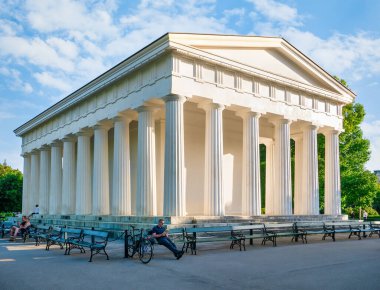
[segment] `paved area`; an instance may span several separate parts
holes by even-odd
[[[123,241],[116,241],[109,244],[110,261],[106,260],[104,256],[95,256],[93,263],[88,262],[88,254],[75,253],[70,256],[64,256],[62,250],[55,246],[49,251],[45,251],[44,246],[35,247],[32,242],[11,242],[0,238],[0,290],[15,289],[19,290],[48,289],[198,289],[346,289],[380,289],[380,238],[354,239],[348,240],[346,236],[339,237],[335,243],[330,240],[321,241],[319,235],[309,240],[308,244],[292,243],[285,239],[279,239],[277,247],[259,245],[258,241],[254,241],[254,246],[248,246],[246,251],[230,250],[226,243],[207,245],[200,245],[197,256],[188,254],[178,261],[164,248],[156,245],[154,258],[146,266],[137,259],[123,259]]]

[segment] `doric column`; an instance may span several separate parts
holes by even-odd
[[[108,141],[108,134],[109,126],[103,124],[99,124],[94,127],[94,156],[93,179],[93,207],[92,211],[93,215],[110,215],[110,207],[109,184],[109,174]]]
[[[205,148],[205,193],[204,191],[205,199],[205,215],[216,216],[224,216],[225,210],[223,192],[223,177],[222,173],[223,163],[223,114],[224,105],[213,103],[208,103],[201,106],[206,112]]]
[[[318,168],[318,158],[317,135],[317,126],[309,125],[303,128],[303,159],[302,192],[303,196],[302,201],[302,206],[304,214],[311,215],[319,215],[319,191]]]
[[[49,214],[61,214],[62,198],[62,143],[58,142],[51,143],[51,174],[50,185],[49,208]]]
[[[304,196],[302,188],[303,178],[303,138],[303,134],[297,134],[296,136],[292,136],[295,142],[295,173],[294,182],[295,180],[294,189],[294,214],[297,215],[302,215],[306,214],[303,200]]]
[[[32,213],[35,206],[39,201],[39,185],[40,177],[39,179],[40,167],[39,157],[40,158],[39,150],[33,150],[31,153],[31,176],[30,174],[31,182],[31,188],[29,204],[29,209],[30,213]]]
[[[274,144],[273,140],[269,140],[264,142],[264,143],[266,147],[266,156],[265,189],[265,214],[268,215],[273,215],[274,213]]]
[[[261,215],[261,200],[260,177],[260,159],[259,136],[259,122],[260,114],[253,112],[247,112],[240,114],[243,118],[243,154],[242,160],[243,166],[242,170],[243,174],[242,179],[243,185],[242,183],[243,196],[242,203],[243,215],[252,216],[256,216]]]
[[[125,116],[118,116],[114,118],[114,148],[113,171],[113,189],[111,207],[112,215],[120,216],[125,215],[131,215],[131,203],[130,162],[130,153],[129,130],[129,124],[131,120]]]
[[[29,204],[30,194],[30,188],[31,168],[31,158],[30,154],[24,154],[22,155],[23,159],[23,186],[22,207],[22,212],[25,216],[26,215],[30,214],[31,210],[29,207],[30,203]]]
[[[137,183],[136,206],[136,215],[141,216],[155,216],[157,211],[156,210],[156,165],[155,142],[155,124],[154,115],[155,107],[142,106],[137,109],[138,113],[138,154]]]
[[[325,214],[334,215],[341,215],[341,199],[340,176],[339,153],[339,136],[340,132],[336,130],[332,130],[325,133]]]
[[[51,164],[50,155],[51,155],[50,148],[49,146],[43,146],[40,150],[40,179],[39,184],[40,182],[39,202],[40,214],[45,214],[49,213],[49,203],[50,183],[50,172],[51,172],[50,168]]]
[[[87,215],[92,213],[92,189],[91,182],[92,176],[91,157],[91,153],[90,138],[92,133],[84,130],[77,133],[78,140],[77,141],[77,157],[76,172],[77,176],[76,181],[76,190],[75,215]]]
[[[275,182],[274,187],[274,215],[292,215],[292,202],[291,179],[291,166],[290,143],[290,127],[291,121],[287,119],[281,119],[274,122],[275,126],[275,136],[274,159],[275,174],[274,178]]]
[[[70,136],[63,139],[63,172],[62,195],[62,214],[75,214],[75,205],[76,195],[75,197],[76,189],[76,170],[75,141],[76,141],[74,137]]]
[[[186,200],[184,184],[184,119],[183,106],[186,99],[184,96],[174,95],[170,95],[164,98],[166,105],[166,117],[165,140],[164,192],[164,216],[186,216]]]

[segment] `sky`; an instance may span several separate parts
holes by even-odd
[[[5,160],[10,166],[22,170],[21,139],[13,133],[15,129],[63,98],[167,32],[213,33],[267,36],[281,36],[330,73],[346,80],[349,86],[357,95],[356,101],[364,105],[367,114],[362,125],[364,136],[371,141],[371,158],[366,167],[370,170],[380,169],[380,1],[373,0],[183,0],[35,0],[0,0],[0,162]]]

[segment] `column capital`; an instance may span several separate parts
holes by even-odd
[[[110,129],[111,129],[113,124],[112,121],[107,119],[108,120],[104,120],[100,121],[95,125],[93,127],[94,130],[104,129],[108,131]]]
[[[114,123],[123,120],[125,120],[129,122],[133,121],[138,119],[138,115],[136,111],[134,110],[128,109],[128,110],[120,112],[118,112],[116,116],[111,119]]]
[[[240,110],[235,113],[235,115],[244,119],[245,118],[251,116],[249,117],[253,117],[260,118],[262,114],[261,112],[257,112],[250,109],[245,109],[247,110]]]
[[[263,144],[267,146],[269,145],[273,145],[274,141],[272,138],[260,137],[259,136],[259,140],[260,144]]]
[[[206,111],[212,109],[216,109],[223,110],[225,107],[226,106],[220,103],[215,103],[207,101],[206,102],[202,102],[198,104],[198,108],[202,109]]]
[[[320,127],[320,125],[314,122],[307,122],[307,123],[299,127],[301,127],[300,129],[303,131],[310,129],[314,130],[318,130]]]
[[[146,105],[142,105],[138,107],[137,106],[136,110],[138,113],[145,112],[154,112],[158,110],[159,108],[158,106]]]
[[[299,141],[303,139],[303,133],[295,133],[297,134],[292,134],[291,136],[291,140],[292,139],[295,141]]]
[[[322,127],[319,131],[325,136],[334,134],[338,134],[338,135],[342,133],[343,132],[345,131],[343,129],[341,130],[334,128]]]
[[[31,153],[29,152],[25,152],[20,155],[24,158],[26,158],[30,157]]]
[[[277,118],[269,119],[269,122],[273,124],[273,125],[286,124],[291,125],[291,123],[295,120],[288,118],[284,117],[281,117]]]
[[[76,140],[76,135],[72,134],[69,134],[65,136],[64,137],[62,140],[64,142],[75,142]]]
[[[176,94],[170,94],[162,98],[165,102],[173,101],[177,101],[184,102],[187,100],[187,97],[182,95]]]
[[[55,140],[49,145],[52,147],[62,147],[62,143],[61,140],[55,139],[57,140]]]
[[[40,154],[40,150],[38,149],[34,149],[29,153],[32,155],[39,155]]]
[[[85,128],[80,129],[77,133],[74,134],[77,136],[92,136],[93,134],[93,130],[90,128],[87,127]]]
[[[51,147],[49,145],[45,144],[46,145],[41,146],[39,150],[42,151],[50,151]]]
[[[122,114],[118,114],[118,115],[112,118],[112,120],[114,123],[119,122],[123,122],[130,123],[132,120],[133,119],[129,116]]]

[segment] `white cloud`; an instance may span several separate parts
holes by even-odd
[[[48,33],[69,30],[80,31],[91,39],[97,39],[102,37],[109,38],[114,37],[117,33],[117,28],[112,25],[112,18],[111,14],[115,7],[114,1],[93,1],[55,0],[44,0],[36,1],[30,0],[26,2],[25,7],[27,11],[27,18],[32,28],[44,33]]]
[[[17,116],[13,113],[8,111],[0,111],[0,120],[12,119],[16,117]]]
[[[251,17],[254,28],[253,34],[272,36],[282,36],[325,69],[331,74],[340,76],[355,81],[363,78],[372,76],[380,73],[380,42],[380,38],[371,34],[362,32],[358,32],[354,34],[343,34],[335,33],[326,38],[322,38],[302,28],[303,25],[301,21],[305,16],[299,15],[297,9],[273,0],[250,0],[254,5],[256,9],[249,13]]]
[[[15,36],[6,36],[4,37],[0,37],[0,56],[5,57],[10,56],[16,59],[20,59],[25,60],[30,63],[39,66],[54,68],[70,72],[75,68],[73,62],[67,59],[60,56],[55,49],[43,40],[39,38],[27,39],[21,37]]]
[[[285,4],[272,0],[248,0],[255,5],[257,12],[265,16],[267,20],[277,22],[284,24],[300,25],[300,17],[298,14],[297,9],[289,6]]]
[[[58,77],[56,77],[56,74],[53,74],[45,71],[45,72],[40,73],[36,73],[33,75],[37,80],[40,84],[53,88],[57,89],[64,92],[68,92],[72,88],[71,87],[70,83]]]
[[[371,148],[371,157],[370,161],[366,164],[366,167],[370,170],[380,170],[380,129],[379,131],[380,125],[380,120],[376,120],[372,121],[369,121],[371,122],[366,121],[362,123],[361,127],[363,131],[364,137],[370,140],[371,145],[370,150]]]
[[[58,51],[61,55],[70,59],[74,59],[78,56],[79,52],[79,48],[78,47],[74,42],[55,37],[51,37],[53,38],[48,38],[46,42]]]

